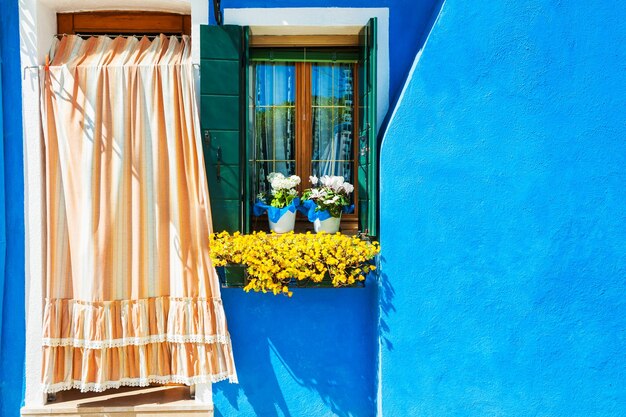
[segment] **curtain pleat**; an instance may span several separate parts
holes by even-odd
[[[172,382],[190,384],[237,379],[216,273],[209,256],[208,238],[211,227],[210,206],[201,145],[198,113],[191,61],[191,45],[188,37],[122,38],[65,36],[53,46],[54,56],[44,72],[42,88],[42,122],[46,149],[47,269],[43,335],[43,382],[46,393],[73,388],[85,391],[100,391],[110,388]]]

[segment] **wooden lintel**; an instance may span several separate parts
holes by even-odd
[[[359,35],[257,35],[250,38],[250,47],[328,47],[332,46],[337,47],[359,46]]]

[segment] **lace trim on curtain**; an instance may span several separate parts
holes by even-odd
[[[131,345],[138,346],[153,343],[161,343],[165,342],[174,343],[201,343],[206,344],[219,343],[223,344],[228,343],[229,339],[227,335],[200,335],[194,334],[186,335],[164,334],[162,335],[154,335],[146,337],[139,337],[124,339],[119,339],[99,341],[87,341],[83,339],[74,339],[66,338],[62,339],[48,338],[44,338],[42,342],[44,346],[56,347],[61,346],[69,346],[88,349],[99,349],[115,347],[121,347]]]
[[[153,384],[166,384],[171,383],[187,385],[188,386],[198,384],[219,382],[227,379],[232,383],[238,382],[229,371],[214,375],[204,375],[191,377],[187,377],[179,375],[171,375],[163,376],[155,375],[144,378],[125,378],[118,381],[110,381],[103,383],[84,383],[79,380],[75,380],[68,382],[44,385],[43,389],[44,393],[53,393],[65,390],[77,389],[83,392],[102,392],[109,389],[116,389],[123,386],[136,387],[144,387]]]
[[[215,382],[227,379],[232,383],[237,383],[237,378],[229,336],[226,344],[181,343],[156,343],[136,346],[131,345],[101,349],[88,349],[65,346],[52,347],[44,345],[43,358],[43,370],[49,373],[54,370],[56,378],[44,384],[43,389],[47,392],[53,392],[75,388],[84,391],[97,391],[124,386],[143,386],[153,383],[163,384],[174,383],[189,385],[198,383]],[[106,362],[107,367],[100,366]]]
[[[45,308],[43,346],[70,346],[79,348],[98,349],[131,345],[141,345],[158,342],[187,343],[228,343],[226,324],[221,298],[206,299],[196,298],[156,297],[147,299],[131,300],[122,300],[103,302],[86,302],[69,299],[47,299]]]

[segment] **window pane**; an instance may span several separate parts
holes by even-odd
[[[254,111],[254,140],[255,146],[254,161],[254,193],[269,192],[266,176],[271,172],[280,172],[286,175],[291,175],[295,173],[295,63],[256,63],[254,67],[255,80],[254,85],[255,90]]]
[[[312,68],[312,130],[313,150],[312,173],[317,176],[328,175],[344,176],[345,180],[354,184],[354,177],[353,168],[354,160],[353,93],[353,66],[349,64],[329,64],[313,63]]]

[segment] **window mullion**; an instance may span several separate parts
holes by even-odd
[[[311,98],[310,63],[301,62],[296,64],[297,91],[296,100],[296,112],[297,116],[296,137],[296,153],[297,157],[296,166],[296,174],[302,178],[302,182],[300,186],[300,191],[309,187],[309,177],[311,173],[312,144],[311,135]]]

